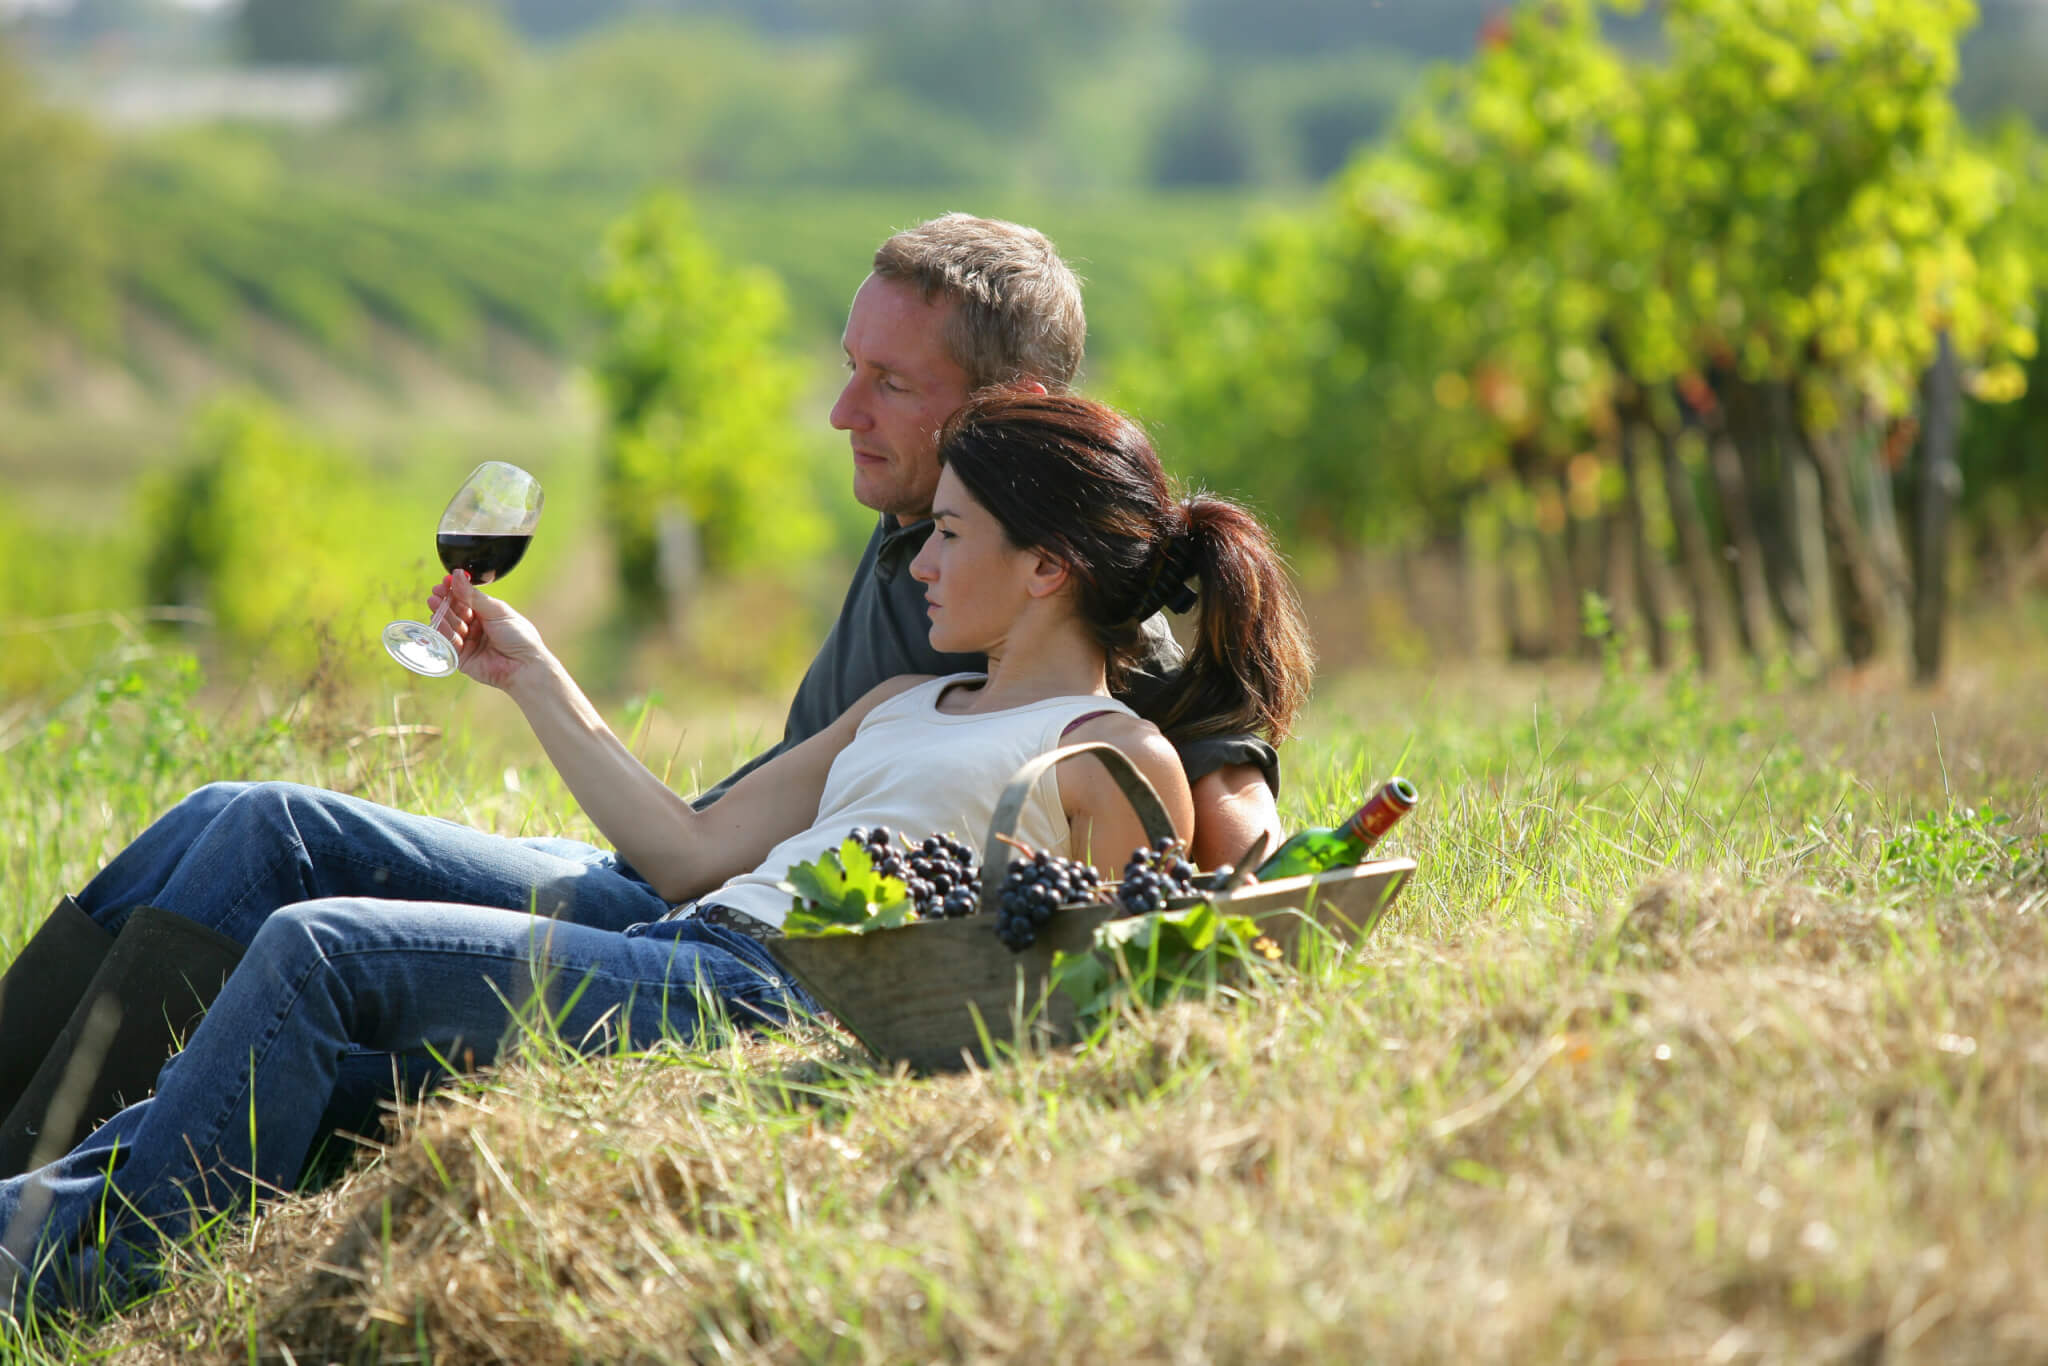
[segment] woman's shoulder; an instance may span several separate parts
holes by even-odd
[[[1098,740],[1116,747],[1151,786],[1180,830],[1192,827],[1192,800],[1186,775],[1175,747],[1153,723],[1123,710],[1105,710],[1072,724],[1062,736],[1062,746]],[[1122,786],[1102,763],[1070,762],[1059,766],[1059,789],[1070,819],[1128,815],[1130,799],[1123,794]]]
[[[1112,699],[1103,698],[1101,707],[1078,717],[1066,727],[1062,734],[1062,742],[1104,741],[1122,748],[1147,746],[1155,740],[1171,746],[1157,726]]]
[[[877,708],[892,700],[927,686],[950,681],[952,676],[906,674],[896,676],[877,684],[848,708],[841,718],[841,723],[857,730]]]
[[[1155,724],[1125,709],[1116,706],[1083,716],[1066,728],[1060,739],[1063,746],[1091,741],[1112,744],[1125,754],[1157,786],[1163,781],[1186,782],[1177,751]]]

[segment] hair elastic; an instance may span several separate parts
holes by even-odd
[[[1195,606],[1198,599],[1196,588],[1188,580],[1195,575],[1197,550],[1193,537],[1184,532],[1170,538],[1166,549],[1131,614],[1131,620],[1141,623],[1163,609],[1182,615]]]

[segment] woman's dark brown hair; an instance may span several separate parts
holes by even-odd
[[[939,438],[939,458],[1002,527],[1013,546],[1044,552],[1069,567],[1080,615],[1108,655],[1110,683],[1117,686],[1142,643],[1143,622],[1163,607],[1200,606],[1199,624],[1181,669],[1147,716],[1171,737],[1257,732],[1276,742],[1288,735],[1308,688],[1314,658],[1299,602],[1264,525],[1242,506],[1203,494],[1177,497],[1146,434],[1134,421],[1104,405],[1075,396],[1004,386],[979,392],[948,421]]]

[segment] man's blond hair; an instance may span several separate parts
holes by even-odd
[[[877,250],[872,267],[875,276],[915,286],[927,303],[950,298],[956,305],[943,337],[950,355],[966,372],[973,387],[1035,379],[1054,391],[1067,390],[1077,375],[1083,358],[1086,325],[1078,279],[1043,233],[1018,224],[952,212],[892,235]]]

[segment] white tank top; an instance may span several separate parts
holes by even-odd
[[[812,861],[841,842],[853,827],[883,826],[914,839],[948,832],[980,852],[1002,790],[1024,763],[1059,746],[1065,730],[1081,717],[1108,712],[1134,714],[1119,701],[1098,695],[1061,696],[999,711],[960,715],[941,713],[936,706],[946,688],[984,678],[978,674],[957,674],[928,681],[877,704],[830,767],[815,820],[807,830],[779,843],[754,871],[731,879],[702,900],[743,912],[772,926],[782,925],[792,897],[778,886],[793,864]],[[1064,853],[1069,833],[1054,769],[1042,776],[1020,815],[1014,837],[1033,847]]]

